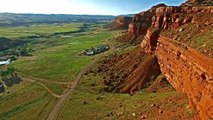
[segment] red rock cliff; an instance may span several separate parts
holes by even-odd
[[[207,57],[201,54],[200,53],[184,44],[171,39],[160,35],[160,30],[169,29],[175,29],[181,26],[188,24],[204,24],[207,26],[213,26],[213,21],[207,19],[197,18],[196,15],[213,14],[213,6],[209,5],[212,4],[212,0],[189,0],[181,6],[177,7],[171,7],[163,5],[163,4],[156,6],[145,12],[140,13],[135,16],[132,23],[130,23],[128,31],[130,36],[136,36],[146,34],[145,38],[141,44],[141,47],[145,50],[147,54],[151,54],[156,56],[162,73],[166,76],[167,79],[173,86],[177,91],[184,92],[187,94],[191,105],[196,109],[199,114],[201,119],[206,120],[213,119],[213,59]]]
[[[132,22],[129,25],[128,32],[130,36],[141,35],[146,34],[147,29],[152,25],[152,21],[153,15],[154,17],[156,13],[156,9],[160,7],[166,7],[166,5],[164,4],[160,4],[158,5],[157,5],[153,7],[147,11],[145,11],[135,15]]]
[[[127,29],[128,27],[128,26],[132,20],[132,17],[118,16],[118,18],[117,16],[111,25],[110,24],[110,29],[114,30]]]
[[[152,32],[148,31],[146,36],[142,43],[141,42],[141,47],[145,49],[146,53],[153,54],[158,58],[158,62],[160,66],[162,72],[177,91],[183,92],[187,93],[190,103],[197,111],[203,120],[208,120],[213,117],[213,59],[207,57],[201,54],[193,49],[188,47],[188,46],[168,38],[162,36],[158,36],[158,31]]]
[[[211,0],[189,0],[185,3],[181,5],[184,6],[199,6],[197,5],[202,6],[200,5],[204,6],[205,5],[206,6],[213,5],[213,1]]]
[[[146,34],[147,29],[148,29],[151,27],[165,29],[174,29],[179,27],[182,25],[186,24],[191,23],[195,24],[198,23],[197,18],[195,15],[200,14],[212,14],[213,12],[213,6],[183,6],[177,7],[171,6],[167,6],[163,4],[159,4],[159,5],[153,7],[147,11],[139,13],[134,16],[132,23],[129,24],[129,26],[128,30],[129,36],[134,36]],[[204,25],[204,22],[208,22],[208,25],[213,25],[213,21],[203,21],[203,23]]]

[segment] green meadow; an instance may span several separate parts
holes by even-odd
[[[0,37],[4,37],[12,39],[16,39],[23,38],[31,36],[44,35],[48,35],[56,33],[71,32],[77,31],[81,29],[79,27],[83,25],[83,23],[68,23],[66,24],[42,24],[26,26],[8,27],[1,27],[0,30]]]
[[[54,47],[46,45],[46,48],[43,48],[34,52],[32,57],[29,57],[21,59],[15,62],[13,65],[16,68],[21,72],[28,76],[30,76],[42,78],[50,80],[58,81],[63,82],[68,82],[71,80],[73,80],[77,72],[85,65],[94,58],[90,57],[81,55],[81,51],[82,52],[86,49],[99,45],[105,40],[111,37],[113,33],[102,32],[91,35],[83,35],[78,37],[64,38],[54,38],[50,40],[56,43],[53,43],[58,45],[52,46]],[[37,46],[41,46],[39,45],[43,43],[39,43],[35,45]],[[41,45],[42,46],[45,44]]]
[[[0,113],[0,120],[17,120],[32,119],[30,120],[37,119],[45,119],[48,115],[48,114],[57,101],[57,98],[56,98],[52,96],[42,87],[34,83],[26,82],[22,82],[21,84],[13,86],[13,87],[6,89],[11,92],[9,93],[4,93],[0,94],[0,108],[1,106]]]
[[[46,35],[58,33],[63,33],[61,34],[52,35],[48,37],[34,38],[27,40],[30,41],[26,45],[34,51],[30,53],[33,56],[23,57],[18,57],[18,60],[12,63],[10,66],[13,67],[23,76],[34,80],[35,81],[24,81],[17,85],[10,87],[6,88],[6,92],[0,94],[0,105],[2,109],[0,111],[0,120],[11,119],[11,120],[16,119],[22,120],[23,119],[30,119],[32,120],[37,119],[41,120],[47,118],[49,113],[52,109],[58,100],[53,94],[62,95],[67,89],[69,84],[74,80],[76,75],[82,68],[99,55],[93,56],[85,56],[81,54],[85,49],[90,49],[91,47],[95,47],[99,45],[105,44],[105,42],[117,34],[114,30],[114,32],[103,29],[101,25],[91,24],[89,29],[83,32],[79,32],[79,30],[86,26],[82,23],[72,23],[74,24],[52,25],[40,25],[26,26],[6,28],[0,28],[0,36],[9,38],[14,39],[24,38],[29,36],[42,35]],[[47,91],[48,88],[52,93]],[[68,32],[68,34],[62,34]]]

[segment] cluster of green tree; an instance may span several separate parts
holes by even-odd
[[[2,51],[15,47],[20,45],[24,43],[23,41],[19,40],[12,40],[4,37],[0,37],[0,51]]]
[[[5,55],[9,55],[10,56],[10,60],[12,61],[16,60],[18,56],[32,56],[31,53],[32,52],[34,51],[29,47],[29,45],[28,44],[24,44],[24,45],[19,46],[13,49],[8,49],[10,50],[5,51]]]
[[[9,67],[4,70],[1,70],[0,73],[0,77],[1,75],[2,80],[7,87],[11,87],[15,84],[20,84],[20,83],[22,80],[18,74],[17,74],[15,69],[13,67]]]
[[[4,54],[0,56],[8,55],[23,56],[31,56],[30,52],[32,52],[32,49],[31,49],[26,45],[30,44],[30,41],[27,40],[31,39],[30,40],[38,38],[48,38],[57,36],[62,35],[67,35],[75,33],[84,32],[88,30],[89,29],[89,25],[85,23],[83,25],[79,27],[79,30],[68,32],[58,32],[50,34],[44,34],[32,36],[30,36],[19,38],[21,40],[14,40],[3,37],[0,37],[0,51],[3,51]]]
[[[31,53],[33,50],[27,46],[22,46],[20,47],[19,47],[15,50],[13,55],[22,56],[31,56]]]

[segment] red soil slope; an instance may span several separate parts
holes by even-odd
[[[161,73],[157,61],[156,57],[153,55],[146,55],[140,47],[136,47],[130,54],[128,51],[128,53],[113,57],[112,58],[103,60],[97,71],[100,72],[106,73],[106,76],[108,76],[108,77],[104,77],[104,84],[107,85],[106,91],[110,91],[126,93],[131,93],[131,94],[138,90],[139,90],[148,86],[148,84],[152,81]]]

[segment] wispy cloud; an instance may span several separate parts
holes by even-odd
[[[123,14],[140,12],[141,10],[145,10],[158,3],[162,2],[167,3],[171,5],[177,5],[186,0],[0,0],[0,12],[24,13],[38,13],[53,14],[51,13],[59,14],[57,13],[66,14],[112,14],[114,15],[119,14]]]

